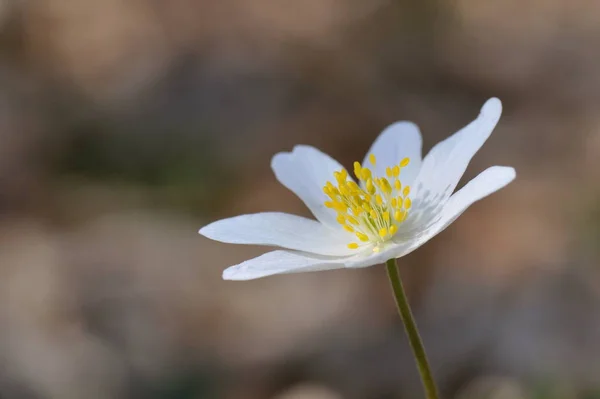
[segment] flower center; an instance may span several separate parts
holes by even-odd
[[[365,245],[374,244],[373,252],[379,252],[385,242],[391,239],[398,231],[398,227],[406,218],[411,205],[410,192],[410,186],[402,186],[399,178],[401,170],[409,164],[409,158],[404,158],[399,164],[386,168],[386,177],[380,177],[374,176],[369,168],[363,166],[358,162],[354,162],[354,172],[361,185],[348,178],[348,172],[344,169],[334,172],[337,186],[328,181],[322,190],[330,199],[323,204],[327,207],[336,210],[338,214],[337,220],[345,230],[355,235],[359,241],[347,244],[350,249],[357,249]],[[376,157],[371,153],[368,160],[372,165],[376,166]]]

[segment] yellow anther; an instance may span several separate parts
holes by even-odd
[[[401,222],[405,220],[407,215],[406,211],[402,210],[400,210],[395,213],[394,217],[397,222]]]
[[[371,206],[367,203],[363,203],[362,205],[362,209],[367,212],[371,212],[372,210]]]
[[[354,218],[352,216],[348,216],[346,217],[349,223],[356,225],[358,224],[358,221]]]
[[[371,178],[369,178],[366,183],[367,192],[372,195],[374,195],[376,191],[376,188],[374,187],[373,182]]]
[[[334,176],[339,185],[340,184],[344,183],[345,179],[342,173],[340,172],[334,172]]]
[[[370,154],[369,156],[369,160],[372,165],[375,166],[376,164],[376,158],[374,154]]]
[[[343,225],[346,221],[344,215],[338,215],[336,219],[338,223]]]
[[[391,194],[392,190],[392,188],[389,182],[386,178],[381,178],[380,181],[380,187],[385,194],[387,195]]]
[[[353,242],[354,243],[351,243],[347,245],[349,249],[356,249],[360,246],[358,244]]]
[[[369,237],[365,234],[358,232],[355,233],[355,234],[359,240],[365,242],[369,241]]]
[[[407,197],[410,193],[410,186],[405,186],[403,190],[403,196]]]
[[[393,176],[397,178],[399,176],[400,172],[400,167],[397,165],[396,165],[392,168],[392,172]]]
[[[398,180],[396,180],[394,184],[397,191],[400,191],[402,186],[400,181]]]
[[[381,196],[378,193],[375,197],[377,205],[381,206],[383,204],[383,200]]]
[[[353,165],[355,174],[358,179],[361,179],[361,175],[362,167],[360,163],[361,162],[355,161]]]
[[[347,231],[351,233],[353,233],[355,231],[354,228],[348,225],[343,225],[343,228]]]
[[[404,200],[404,208],[408,210],[408,208],[409,210],[412,204],[412,202],[410,198],[406,197]]]
[[[349,186],[352,191],[359,191],[360,189],[358,185],[353,181],[348,181],[346,184]]]
[[[395,225],[391,225],[393,226],[390,226],[389,230],[389,234],[392,236],[396,234],[398,230],[398,227]]]
[[[388,223],[390,220],[390,215],[389,211],[384,211],[382,215],[385,222]]]
[[[386,174],[388,178],[391,178],[393,174],[392,173],[392,169],[389,167],[387,167],[386,170]]]
[[[334,202],[334,207],[338,212],[342,213],[346,212],[347,206],[344,204],[340,202]]]
[[[327,201],[323,204],[328,208],[334,208],[334,203],[330,201]]]
[[[371,170],[367,168],[362,168],[361,174],[362,176],[362,180],[366,180],[370,178],[371,178],[372,174]]]
[[[373,219],[377,219],[377,215],[378,215],[376,211],[375,210],[371,210],[370,213],[370,217]]]
[[[402,160],[399,165],[400,167],[404,167],[408,165],[410,161],[411,160],[407,157],[403,159]]]
[[[405,212],[400,210],[397,210],[394,214],[394,219],[398,222],[402,222],[404,220],[404,216]]]
[[[345,181],[347,179],[348,175],[348,173],[346,169],[342,169],[340,173],[341,173],[344,180]]]
[[[381,228],[379,231],[379,235],[381,238],[385,238],[387,236],[388,232],[387,228]]]
[[[398,203],[397,198],[395,198],[395,197],[391,199],[391,204],[393,208],[396,208],[397,204]]]

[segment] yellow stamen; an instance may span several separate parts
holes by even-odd
[[[392,188],[388,180],[384,178],[383,177],[380,181],[380,187],[383,192],[388,195],[390,195],[392,191]]]
[[[367,192],[372,195],[374,195],[376,191],[376,188],[374,187],[372,179],[368,179],[366,184]]]
[[[358,232],[355,233],[358,239],[364,242],[369,241],[369,237],[365,234]]]
[[[370,154],[369,156],[369,160],[372,165],[375,166],[376,164],[376,158],[374,154]]]
[[[394,218],[397,222],[401,222],[403,219],[404,212],[399,210],[394,213]]]
[[[372,174],[370,169],[366,168],[362,168],[361,173],[362,180],[366,180],[370,178],[371,178]]]
[[[355,175],[359,180],[361,177],[361,175],[362,167],[360,163],[361,162],[355,161],[353,165],[354,167],[354,171]]]
[[[402,185],[399,179],[401,168],[408,164],[408,158],[404,158],[399,164],[385,168],[385,176],[374,175],[371,169],[363,166],[358,162],[353,162],[354,173],[360,182],[360,186],[356,181],[349,177],[346,169],[342,169],[333,173],[333,179],[325,184],[322,191],[326,196],[325,206],[337,212],[336,220],[344,230],[354,234],[360,242],[371,244],[374,252],[384,249],[386,241],[390,240],[399,230],[399,224],[406,219],[408,210],[412,204],[409,198],[410,188]],[[377,161],[374,154],[369,154],[368,162],[375,167]],[[355,249],[362,248],[356,241],[348,244],[348,248]]]
[[[409,164],[410,160],[408,157],[403,159],[402,160],[399,165],[401,167],[405,167]]]

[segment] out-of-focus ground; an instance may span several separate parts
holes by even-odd
[[[301,202],[277,183],[269,168],[271,155],[300,143],[315,145],[347,165],[363,156],[370,143],[387,124],[403,118],[420,124],[427,149],[474,118],[486,98],[498,95],[504,102],[504,114],[494,134],[470,165],[465,180],[492,164],[515,165],[519,178],[507,188],[473,206],[444,233],[401,262],[401,269],[444,397],[461,399],[600,398],[600,3],[591,0],[427,1],[306,0],[298,3],[269,0],[103,0],[1,0],[0,9],[0,399],[87,398],[374,399],[422,397],[417,373],[381,267],[283,276],[242,283],[221,281],[221,270],[266,250],[214,243],[196,234],[199,227],[220,217],[270,210],[308,215]]]

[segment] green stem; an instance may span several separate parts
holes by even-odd
[[[426,394],[426,399],[438,399],[438,393],[430,368],[422,341],[415,322],[403,287],[395,259],[391,259],[386,262],[387,270],[400,316],[403,322],[418,368]]]

